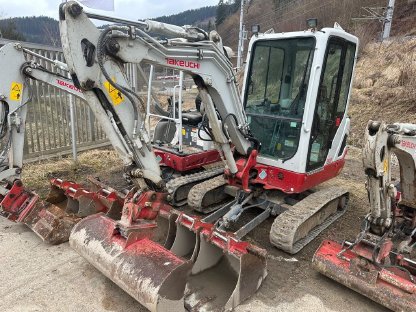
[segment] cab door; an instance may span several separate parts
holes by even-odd
[[[334,138],[344,117],[348,99],[355,59],[356,45],[341,38],[337,37],[330,37],[328,41],[319,88],[315,109],[308,155],[306,171],[309,172],[320,168],[325,165],[329,151],[346,142],[346,137],[340,142],[334,142]]]

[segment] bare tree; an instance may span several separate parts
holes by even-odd
[[[59,30],[54,28],[52,24],[47,24],[49,23],[44,22],[42,27],[43,29],[44,34],[46,35],[49,40],[51,45],[55,47],[59,47],[61,43],[60,42]]]

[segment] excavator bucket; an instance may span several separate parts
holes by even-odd
[[[138,230],[131,232],[126,240],[117,230],[117,222],[101,214],[86,217],[74,227],[70,237],[70,245],[74,249],[105,275],[144,306],[151,311],[184,311],[183,299],[187,278],[192,268],[192,262],[177,256],[152,239],[156,228],[156,223],[146,223]]]
[[[393,264],[384,266],[376,265],[370,260],[365,258],[372,258],[373,247],[363,244],[359,244],[353,248],[345,250],[350,244],[342,245],[333,241],[325,240],[316,252],[312,261],[313,267],[321,273],[350,288],[394,311],[410,312],[416,310],[416,262],[405,258],[391,251],[389,258],[393,260]]]
[[[185,301],[185,305],[188,310],[197,311],[201,310],[206,311],[231,310],[255,293],[261,285],[267,274],[266,265],[266,251],[250,244],[236,239],[233,234],[216,230],[213,224],[204,223],[198,217],[192,217],[182,214],[177,221],[177,235],[171,250],[174,253],[192,260],[194,264],[188,280]]]
[[[111,217],[118,218],[121,216],[121,210],[123,199],[113,192],[101,189],[96,192],[90,192],[83,188],[78,184],[58,179],[52,179],[50,191],[45,202],[41,200],[37,194],[26,189],[20,180],[15,181],[12,185],[5,186],[4,191],[5,195],[0,204],[0,214],[13,221],[22,223],[26,225],[48,244],[59,244],[68,241],[70,233],[74,225],[81,220],[85,216],[99,212],[107,212]]]
[[[215,231],[213,225],[202,222],[197,218],[190,217],[174,210],[167,212],[161,210],[160,216],[155,222],[145,221],[127,236],[121,234],[117,222],[102,214],[91,216],[84,219],[75,226],[70,237],[70,245],[99,270],[134,298],[151,311],[220,310],[228,310],[233,308],[256,292],[266,275],[266,254],[264,250],[234,239],[232,234]],[[157,229],[161,224],[163,229]]]
[[[52,203],[41,201],[36,193],[26,190],[21,181],[17,180],[11,185],[5,187],[6,193],[0,204],[2,215],[13,221],[25,224],[30,228],[45,241],[51,244],[58,244],[67,241],[71,230],[73,226],[80,218],[72,216],[66,215],[62,209]]]
[[[99,188],[97,191],[93,192],[87,190],[78,184],[70,181],[64,181],[60,179],[52,179],[50,182],[50,190],[48,195],[46,201],[52,204],[59,206],[68,214],[72,214],[82,218],[95,213],[111,211],[111,214],[113,218],[121,217],[121,209],[123,202],[123,198],[118,194],[113,191],[109,191],[105,188]]]

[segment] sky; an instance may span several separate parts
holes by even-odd
[[[112,15],[134,20],[157,17],[165,15],[170,15],[182,12],[182,11],[218,4],[218,0],[114,0],[115,4],[115,12],[105,12],[105,15]],[[8,0],[0,0],[0,14],[1,18],[28,16],[41,16],[39,15],[49,16],[58,19],[58,7],[62,0],[16,0],[12,1]]]

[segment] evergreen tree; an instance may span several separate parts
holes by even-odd
[[[0,32],[3,38],[13,40],[24,41],[25,39],[23,35],[18,31],[15,23],[14,20],[10,19],[4,20],[2,21],[6,21],[0,25]]]
[[[224,0],[220,0],[217,7],[216,18],[216,26],[220,25],[225,20],[228,15],[228,7],[229,7],[225,2],[224,4]]]
[[[232,5],[232,11],[235,12],[240,10],[241,8],[241,1],[243,0],[234,0],[234,3]]]
[[[213,24],[212,26],[212,22],[210,19],[207,26],[207,31],[209,32],[214,29]]]

